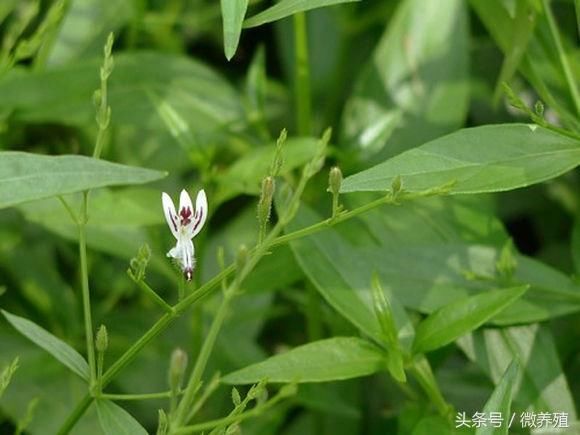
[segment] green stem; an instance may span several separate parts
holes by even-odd
[[[214,377],[207,386],[204,390],[200,397],[193,405],[190,411],[187,416],[186,421],[191,421],[197,413],[203,406],[207,400],[220,385],[220,380],[219,375],[215,376]]]
[[[411,372],[415,377],[440,414],[447,419],[451,415],[452,409],[450,405],[445,400],[439,388],[436,380],[429,363],[424,356],[420,356],[413,364],[410,369]]]
[[[186,418],[189,412],[196,394],[199,389],[202,376],[216,341],[217,337],[225,319],[229,305],[229,303],[233,296],[233,292],[228,291],[224,296],[216,314],[213,320],[209,331],[203,343],[202,347],[198,356],[187,386],[184,391],[184,395],[178,407],[176,416],[171,425],[178,428],[185,423],[187,423]]]
[[[269,401],[252,409],[251,410],[240,414],[232,415],[222,418],[208,421],[194,425],[186,426],[178,429],[173,433],[178,434],[186,434],[205,431],[216,427],[225,426],[233,423],[237,423],[252,417],[258,416],[281,401],[285,396],[281,395],[277,395]]]
[[[81,280],[82,294],[83,312],[85,332],[87,352],[89,367],[90,388],[95,385],[96,375],[96,366],[92,320],[89,283],[88,278],[87,251],[86,246],[86,233],[88,192],[84,192],[83,195],[81,214],[79,221],[79,250],[81,270]]]
[[[142,290],[159,306],[168,313],[172,313],[174,308],[170,305],[153,290],[147,283],[142,280],[137,281],[135,280],[136,283],[139,287]]]
[[[311,134],[311,104],[310,97],[311,93],[310,86],[309,58],[308,51],[308,44],[307,25],[305,13],[301,12],[293,16],[294,27],[295,61],[295,96],[296,112],[297,130],[299,135],[307,135]]]
[[[162,399],[171,397],[172,391],[166,391],[164,392],[151,393],[135,394],[102,394],[98,397],[102,399],[107,399],[117,401],[122,401],[145,400]],[[179,394],[183,394],[180,391]]]
[[[557,49],[557,53],[561,64],[568,87],[578,115],[580,115],[580,93],[577,86],[577,82],[575,79],[562,43],[559,31],[552,11],[548,0],[543,0],[543,4],[550,31]]]

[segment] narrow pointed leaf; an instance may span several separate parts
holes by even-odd
[[[354,378],[369,375],[385,368],[385,356],[379,348],[365,340],[352,337],[336,337],[328,339],[312,342],[295,348],[287,352],[273,356],[266,360],[249,366],[229,374],[223,378],[223,382],[231,384],[246,384],[258,382],[262,379],[267,378],[269,382],[322,382]]]
[[[469,297],[447,305],[436,311],[420,323],[416,329],[415,341],[413,347],[416,353],[427,352],[441,347],[474,330],[496,315],[523,295],[529,286],[522,286],[513,288],[493,290],[481,293],[475,296]]]
[[[513,399],[514,389],[514,385],[516,381],[519,370],[518,364],[515,359],[506,370],[491,396],[484,406],[483,411],[488,417],[491,412],[499,413],[504,418],[511,415],[511,404]],[[478,427],[475,435],[508,435],[508,424],[505,423],[498,427],[494,427],[491,425]]]
[[[226,58],[229,60],[234,56],[238,46],[241,33],[242,25],[248,5],[248,0],[221,0],[221,6],[223,25],[224,49]]]
[[[147,431],[126,411],[122,408],[109,400],[98,400],[96,403],[97,412],[101,428],[105,435],[146,435]]]
[[[245,28],[255,27],[264,24],[282,19],[297,13],[328,6],[344,3],[356,2],[361,0],[282,0],[269,8],[249,18],[243,23]]]
[[[1,309],[2,314],[14,328],[37,345],[49,353],[72,371],[82,378],[88,381],[89,377],[89,368],[87,363],[83,357],[72,347],[41,327],[29,320],[10,313]]]
[[[514,124],[503,124],[464,129],[434,140],[414,149],[407,151],[373,167],[346,178],[342,185],[342,192],[371,191],[387,191],[396,177],[401,176],[404,189],[411,192],[423,190],[454,182],[450,194],[469,194],[510,190],[535,184],[558,176],[576,167],[580,162],[580,141],[554,132],[536,125]]]
[[[167,173],[141,168],[128,166],[83,156],[70,155],[56,156],[50,156],[19,152],[0,152],[0,209],[25,202],[106,186],[141,184],[157,180],[164,177]]]

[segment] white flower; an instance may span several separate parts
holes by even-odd
[[[179,264],[187,281],[191,281],[195,264],[193,239],[202,229],[206,220],[208,212],[208,207],[206,195],[203,189],[197,193],[195,212],[189,195],[186,190],[182,190],[180,195],[179,206],[179,213],[177,214],[171,197],[165,192],[162,193],[162,203],[166,220],[172,233],[177,241],[176,245],[167,253],[167,256],[175,259]]]

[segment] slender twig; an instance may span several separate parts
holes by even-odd
[[[89,374],[91,388],[93,387],[96,379],[96,364],[94,344],[94,338],[92,322],[89,281],[88,276],[87,251],[86,246],[86,224],[88,219],[87,210],[88,192],[83,192],[81,211],[78,228],[79,230],[79,249],[81,272],[81,283],[83,311],[87,353],[90,373]]]

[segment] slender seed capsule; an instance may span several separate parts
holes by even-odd
[[[261,226],[266,224],[269,220],[270,216],[272,202],[275,189],[275,181],[273,177],[269,176],[265,177],[262,183],[262,189],[259,203],[258,204],[258,219]]]

